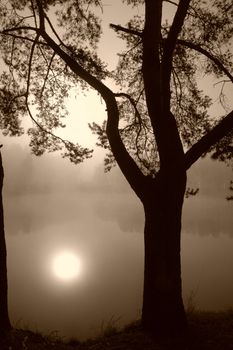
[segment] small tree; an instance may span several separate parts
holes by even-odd
[[[233,31],[233,9],[232,0],[174,0],[124,0],[128,6],[141,6],[143,16],[136,15],[126,25],[110,24],[119,37],[126,42],[126,49],[119,54],[118,66],[114,72],[108,70],[95,52],[101,33],[101,26],[97,14],[104,15],[103,7],[100,0],[20,0],[1,1],[1,52],[5,67],[1,77],[1,126],[5,134],[21,133],[20,121],[27,113],[33,121],[33,127],[28,130],[32,151],[39,156],[45,151],[63,150],[62,157],[68,156],[73,163],[78,163],[91,156],[92,150],[73,144],[54,135],[54,129],[63,126],[62,119],[65,114],[65,99],[72,87],[91,88],[97,91],[105,102],[107,117],[102,126],[94,122],[90,127],[99,139],[99,145],[109,150],[105,160],[106,169],[111,168],[116,162],[133,190],[141,201],[145,212],[145,264],[142,324],[145,329],[158,333],[172,333],[186,328],[186,318],[182,300],[180,254],[180,241],[182,208],[186,185],[186,171],[202,156],[211,151],[214,157],[229,161],[232,157],[232,143],[233,111],[227,112],[225,116],[213,117],[207,113],[213,101],[200,90],[198,82],[202,75],[213,76],[222,87],[222,95],[226,85],[233,82],[232,69],[232,53],[229,46]],[[163,20],[167,5],[174,8],[172,19]],[[112,79],[120,88],[116,93],[107,85]]]

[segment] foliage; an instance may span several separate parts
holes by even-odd
[[[144,174],[154,176],[159,169],[160,160],[155,129],[152,125],[145,90],[143,72],[143,33],[145,22],[144,11],[140,11],[124,26],[111,24],[112,28],[125,43],[125,50],[119,53],[118,65],[114,72],[108,71],[106,66],[95,53],[102,33],[100,17],[105,14],[103,4],[97,0],[84,0],[80,1],[70,0],[26,0],[18,2],[14,0],[0,1],[1,34],[0,44],[3,69],[0,79],[0,108],[1,118],[0,125],[4,135],[21,135],[24,131],[21,122],[26,115],[30,116],[33,125],[27,131],[31,139],[30,145],[33,152],[39,156],[47,150],[50,152],[59,150],[75,164],[92,156],[92,151],[55,136],[56,129],[65,127],[64,122],[67,115],[66,100],[72,87],[78,87],[82,90],[94,87],[90,80],[90,76],[105,84],[107,78],[112,80],[120,91],[114,94],[119,110],[119,133],[126,149]],[[188,150],[214,127],[220,121],[209,116],[209,111],[212,101],[200,87],[199,81],[204,76],[211,76],[224,85],[233,82],[232,71],[232,51],[230,45],[233,33],[233,6],[231,0],[216,0],[204,1],[192,0],[190,4],[173,52],[172,67],[170,81],[170,109],[175,119],[184,149]],[[180,1],[163,0],[164,13],[160,36],[159,51],[161,65],[166,54],[166,47],[174,18],[165,19],[167,7],[177,10]],[[97,136],[99,145],[108,150],[105,162],[107,171],[116,162],[109,145],[105,121],[101,126],[94,122],[90,127]],[[221,141],[212,145],[213,157],[223,160],[232,160],[232,134],[227,134]],[[124,0],[129,6],[143,8],[144,0]],[[83,72],[76,72],[73,66],[74,61]]]
[[[79,83],[82,89],[86,88],[86,84],[70,71],[67,66],[39,36],[36,32],[38,28],[38,8],[35,2],[27,1],[19,2],[11,1],[7,2],[1,1],[0,13],[1,19],[1,30],[9,30],[6,35],[1,35],[1,54],[4,70],[1,75],[1,88],[0,92],[1,104],[1,127],[4,134],[12,136],[22,134],[21,120],[27,114],[31,117],[33,126],[27,131],[31,138],[30,146],[35,154],[40,155],[46,151],[54,151],[64,149],[63,156],[68,157],[72,162],[77,163],[91,156],[92,151],[62,139],[54,135],[54,130],[60,127],[65,127],[63,121],[67,115],[65,103],[71,87]],[[92,1],[87,1],[80,5],[73,1],[66,1],[65,6],[60,6],[65,2],[57,1],[48,1],[43,3],[45,10],[55,12],[57,16],[56,27],[63,26],[65,30],[64,39],[66,43],[65,45],[56,33],[55,29],[45,13],[46,24],[54,34],[60,46],[76,59],[81,62],[85,68],[90,68],[91,73],[101,78],[106,75],[103,71],[102,63],[98,60],[94,51],[100,34],[100,26],[96,17],[88,8]],[[74,48],[74,35],[78,32],[79,47]],[[93,5],[98,3],[92,0]]]

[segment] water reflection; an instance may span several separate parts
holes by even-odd
[[[182,237],[182,262],[183,280],[184,298],[186,303],[191,296],[193,299],[194,305],[197,309],[204,310],[222,310],[233,308],[233,280],[232,276],[233,260],[233,239],[228,235],[219,235],[215,237],[211,236],[200,236],[191,234],[185,232]]]
[[[186,231],[193,234],[197,234],[203,236],[209,236],[216,237],[220,235],[227,235],[233,238],[233,202],[227,201],[223,195],[218,197],[217,196],[203,195],[200,194],[196,196],[185,201],[183,213],[183,224]]]
[[[85,205],[80,196],[71,198],[70,194],[67,199],[63,194],[61,202],[50,195],[31,196],[31,205],[25,206],[27,216],[31,218],[30,232],[22,233],[22,227],[17,231],[21,223],[14,221],[9,224],[11,234],[7,236],[8,251],[9,293],[10,314],[15,324],[22,319],[24,323],[47,332],[56,329],[62,334],[68,336],[76,336],[81,338],[99,333],[103,321],[107,322],[113,317],[120,317],[119,324],[124,324],[138,317],[140,312],[142,293],[143,259],[143,246],[142,235],[121,231],[115,222],[102,220],[91,211],[91,203],[88,210],[82,212],[80,207]],[[61,250],[76,252],[82,262],[83,267],[81,276],[71,284],[65,283],[55,277],[50,266],[54,257]],[[56,210],[59,220],[54,225],[53,217],[49,215],[50,209]],[[77,208],[72,219],[71,213],[65,215],[64,211],[69,212],[69,206]],[[14,206],[19,207],[22,198],[14,201]],[[42,215],[40,208],[43,208],[42,212],[47,213],[47,226],[46,223],[46,214]],[[38,221],[34,218],[40,213]],[[8,227],[9,220],[5,221]]]
[[[143,237],[141,233],[135,231],[131,232],[123,231],[116,221],[100,217],[96,211],[97,196],[86,198],[76,194],[66,196],[63,194],[36,195],[28,197],[17,196],[10,200],[12,212],[20,211],[19,217],[14,220],[7,218],[6,223],[7,231],[9,283],[9,301],[11,318],[16,325],[21,319],[23,324],[48,332],[52,330],[59,330],[60,334],[82,338],[93,335],[99,332],[103,321],[108,322],[112,317],[119,318],[119,326],[139,317],[142,299],[143,263]],[[233,241],[229,236],[220,234],[216,237],[190,234],[194,228],[192,220],[186,219],[184,223],[184,232],[182,238],[182,258],[184,293],[184,298],[187,299],[191,293],[195,292],[195,304],[202,309],[220,309],[233,306],[233,282],[232,278],[233,256]],[[79,256],[83,266],[82,275],[71,284],[66,284],[55,277],[51,267],[54,256],[61,250],[71,250]],[[198,223],[195,232],[206,234],[206,223],[195,212]],[[119,197],[119,204],[123,213],[127,210],[128,200]],[[131,205],[135,207],[135,212],[140,211],[135,198],[135,204],[130,197]],[[110,207],[110,198],[106,198],[106,201]],[[225,203],[221,212],[224,216]],[[117,203],[113,203],[114,211]],[[26,224],[30,219],[30,225]]]
[[[104,175],[102,169],[98,168],[87,178],[86,173],[79,167],[74,168],[64,164],[62,160],[49,160],[25,158],[23,162],[19,155],[14,158],[14,152],[5,161],[5,223],[7,236],[10,314],[13,324],[41,330],[48,333],[55,330],[67,337],[74,336],[81,339],[100,333],[102,321],[106,323],[113,318],[118,319],[118,325],[125,324],[139,316],[142,303],[143,263],[143,213],[140,203],[118,171],[114,171],[109,175]],[[233,227],[232,204],[224,200],[229,174],[223,179],[224,169],[206,172],[205,165],[195,170],[191,178],[191,184],[195,187],[201,185],[202,189],[198,195],[185,201],[183,221],[182,248],[183,291],[185,300],[194,294],[194,302],[200,309],[221,309],[233,307],[233,281],[232,277],[233,259]],[[51,267],[54,258],[60,251],[72,251],[77,255],[82,263],[82,274],[71,283],[65,283],[54,275]],[[216,180],[210,180],[211,172]],[[207,168],[214,166],[207,163]],[[200,177],[203,181],[200,185]],[[221,188],[215,184],[221,184]]]

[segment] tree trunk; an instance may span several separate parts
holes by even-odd
[[[0,332],[8,330],[12,327],[11,326],[8,313],[8,309],[7,286],[7,260],[6,245],[5,238],[4,221],[3,204],[2,195],[3,181],[4,173],[2,163],[1,151],[0,153]]]
[[[173,335],[185,331],[187,323],[182,298],[180,251],[181,217],[186,181],[186,173],[181,171],[180,175],[168,176],[168,174],[163,174],[159,173],[146,195],[143,201],[145,214],[145,229],[144,233],[145,245],[145,260],[144,283],[143,307],[142,312],[142,325],[145,330],[151,332],[156,335]]]

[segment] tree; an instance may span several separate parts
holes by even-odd
[[[173,0],[123,0],[129,6],[140,7],[144,14],[135,16],[125,25],[111,24],[112,28],[126,44],[125,50],[119,54],[119,62],[115,71],[111,72],[96,54],[96,47],[101,35],[101,26],[97,15],[105,14],[100,0],[25,0],[18,2],[11,0],[6,3],[1,0],[1,51],[5,69],[1,76],[1,127],[6,134],[13,135],[23,132],[20,123],[22,116],[28,114],[34,125],[27,131],[31,138],[30,145],[34,153],[40,155],[47,151],[63,150],[62,157],[68,157],[73,163],[78,163],[91,156],[92,151],[55,136],[55,128],[63,126],[62,119],[65,115],[65,99],[72,87],[91,88],[98,92],[106,104],[106,120],[101,126],[94,122],[90,127],[98,137],[98,144],[107,150],[105,165],[107,170],[117,163],[132,189],[143,204],[145,215],[145,262],[142,324],[145,330],[166,334],[184,330],[186,326],[186,318],[182,298],[180,255],[181,218],[183,201],[186,188],[186,172],[200,157],[211,151],[213,156],[229,163],[232,159],[233,110],[226,112],[224,116],[211,116],[208,111],[213,101],[199,87],[200,76],[213,76],[222,88],[220,97],[223,97],[226,85],[233,82],[232,69],[232,54],[230,47],[233,31],[233,6],[231,0]],[[174,14],[163,21],[167,5],[173,9]],[[112,80],[119,89],[116,93],[109,87]]]
[[[5,240],[4,219],[3,206],[2,193],[4,173],[2,162],[2,157],[0,152],[0,206],[0,331],[6,331],[10,329],[11,327],[8,313],[7,286],[7,276],[6,255],[6,244]]]

